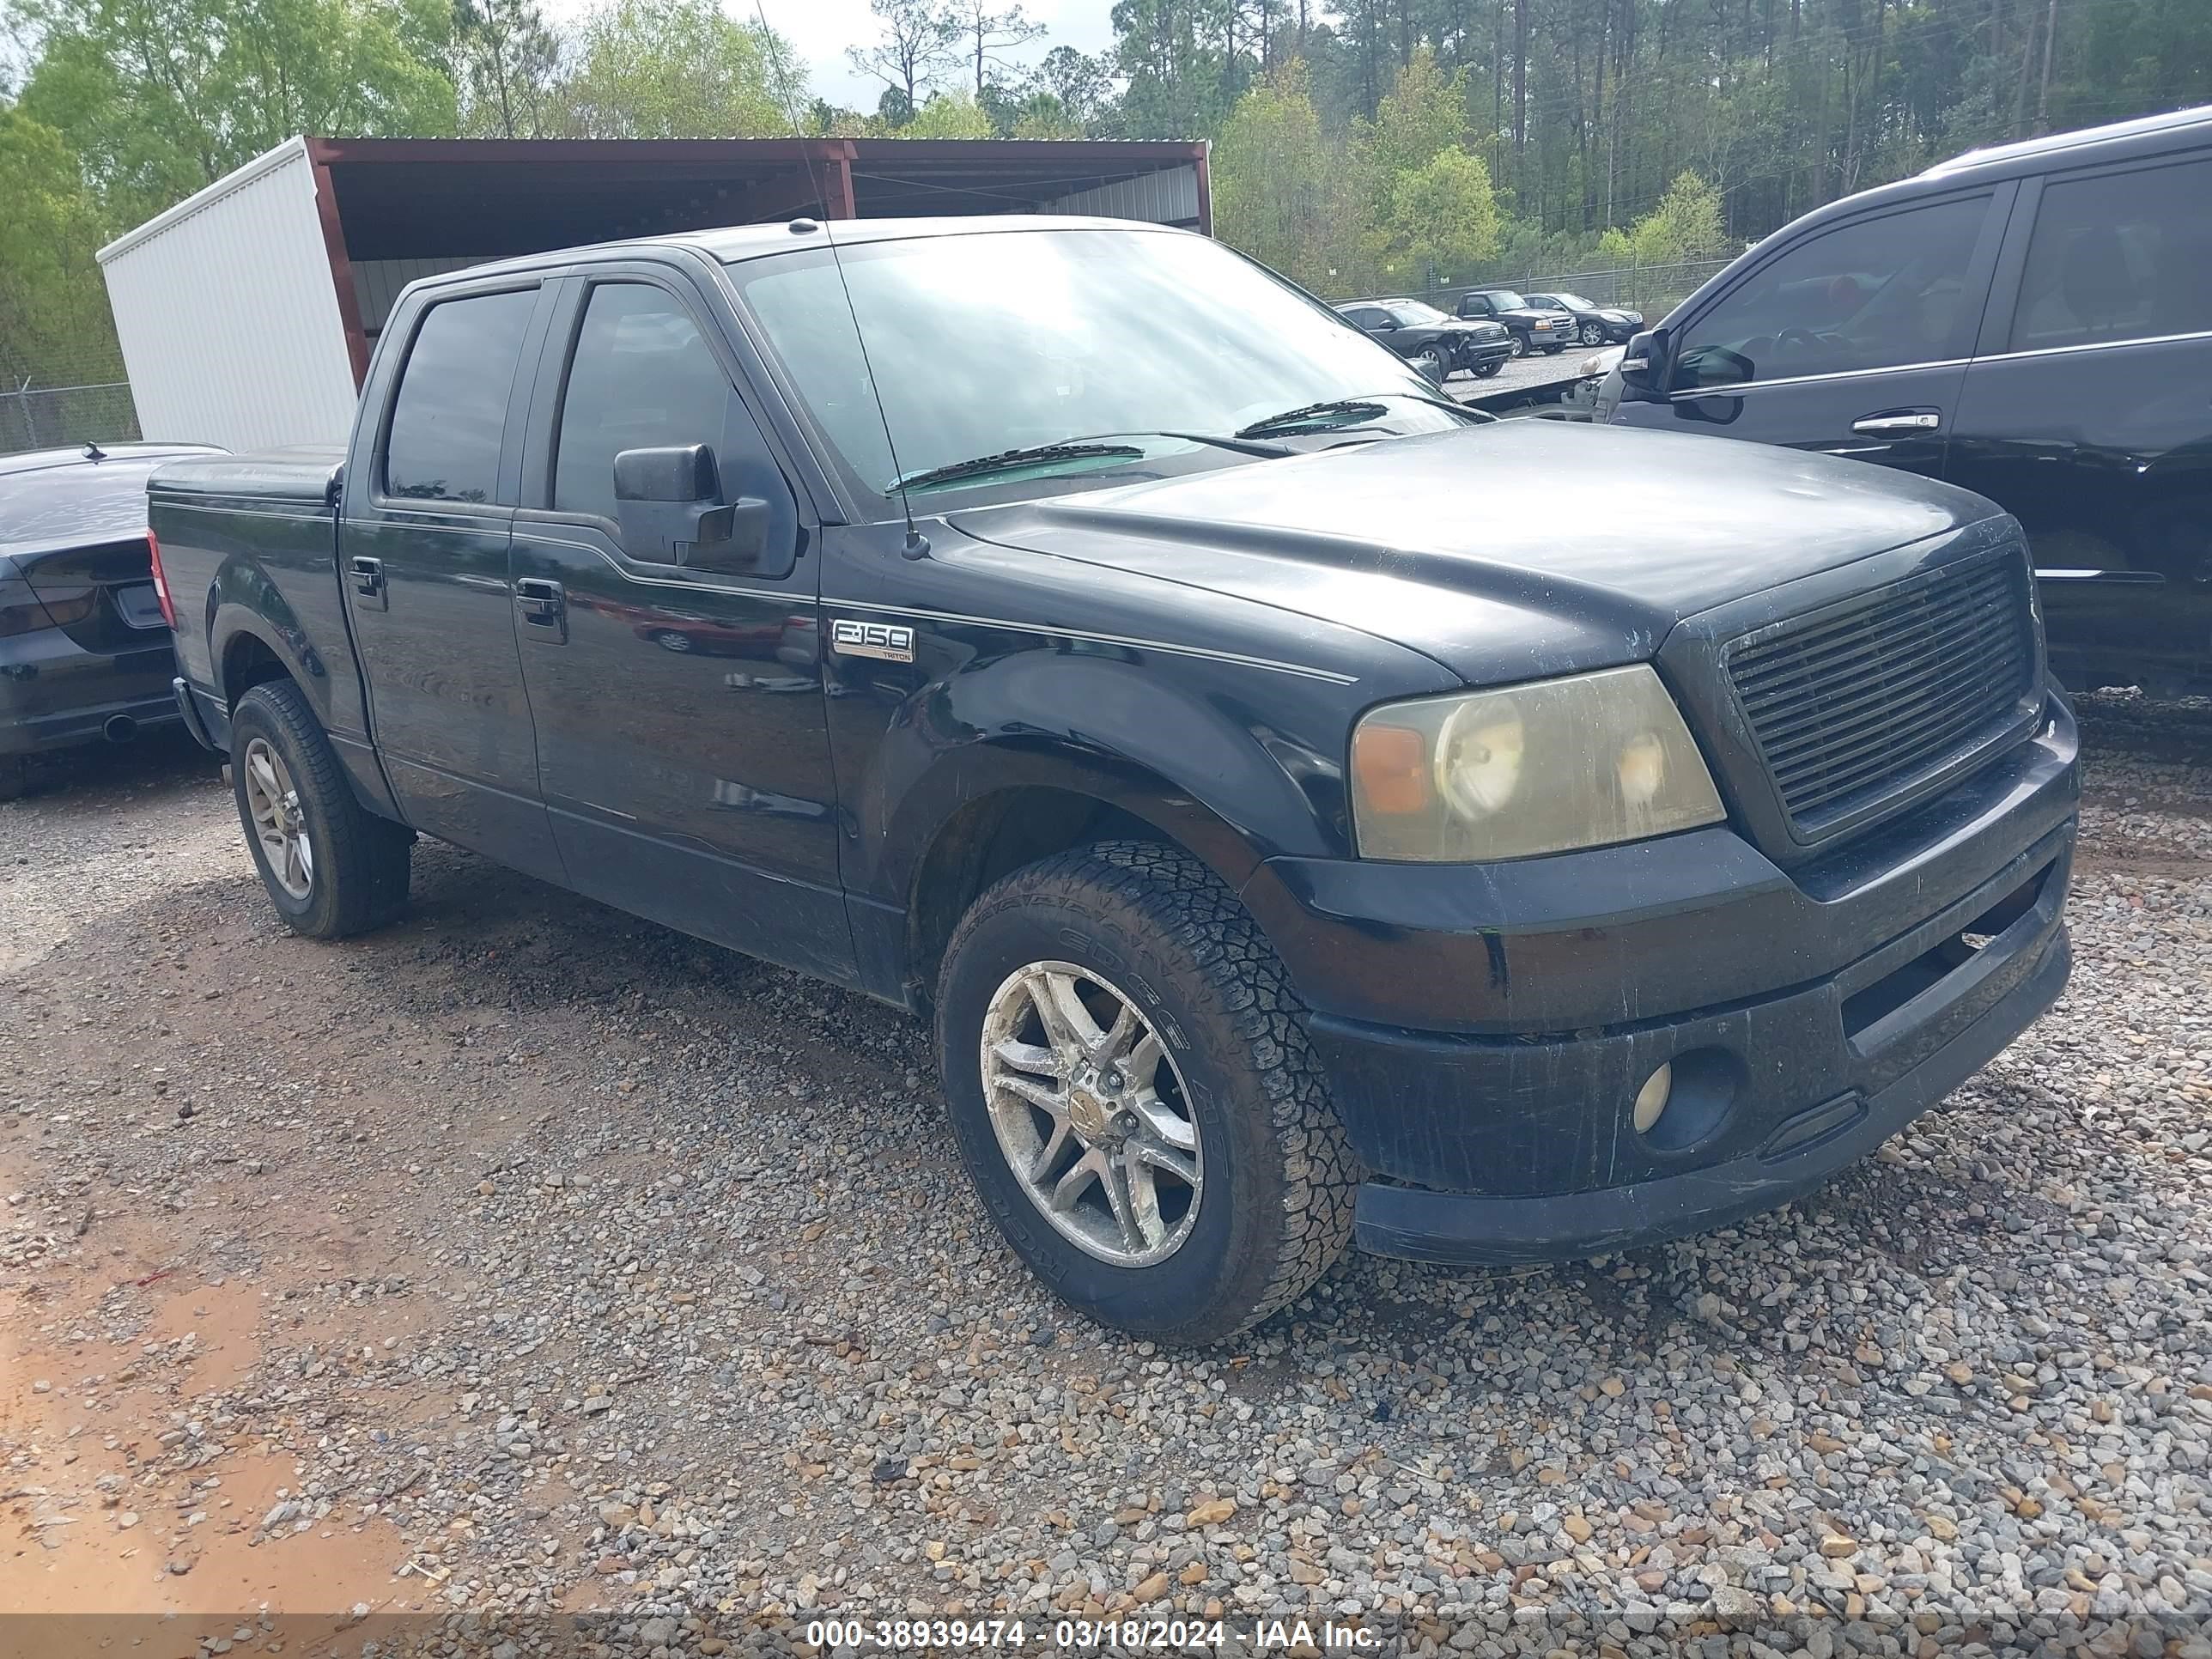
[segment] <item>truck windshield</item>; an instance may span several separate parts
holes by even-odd
[[[1285,410],[1348,398],[1386,398],[1389,431],[1437,431],[1455,425],[1453,415],[1428,403],[1434,390],[1399,358],[1321,307],[1206,239],[1162,231],[1068,229],[954,234],[842,246],[842,279],[825,246],[733,264],[728,273],[850,483],[876,498],[889,496],[895,479],[929,475],[975,459],[1102,438],[1127,438],[1141,458],[1172,452],[1242,465],[1236,453],[1167,434],[1231,435]],[[1073,456],[1063,477],[1049,465],[1024,468],[1018,481],[1042,490],[1127,482],[1127,459],[1111,466]]]

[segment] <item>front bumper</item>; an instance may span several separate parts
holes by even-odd
[[[1899,1129],[1998,1052],[2063,989],[2069,957],[2061,918],[2075,836],[2076,741],[2071,715],[2058,700],[2038,736],[1930,802],[1819,861],[1785,874],[1728,830],[1700,831],[1616,848],[1474,868],[1272,859],[1245,888],[1248,904],[1291,966],[1350,1139],[1375,1177],[1360,1193],[1357,1236],[1370,1250],[1438,1261],[1515,1262],[1574,1258],[1715,1226],[1802,1194]],[[1630,1118],[1637,1091],[1663,1062],[1674,1067],[1674,1095],[1659,1126],[1639,1135]]]
[[[117,653],[87,651],[58,629],[45,629],[0,641],[0,755],[34,754],[101,741],[118,718],[135,729],[167,723],[178,717],[168,684],[175,670],[166,630],[156,645]]]
[[[1462,347],[1459,356],[1461,366],[1471,368],[1486,363],[1504,362],[1512,356],[1512,343],[1510,335],[1493,340],[1469,341]]]

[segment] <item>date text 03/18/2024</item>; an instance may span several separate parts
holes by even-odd
[[[1245,1622],[1198,1619],[1096,1620],[1065,1618],[1048,1622],[1000,1619],[878,1620],[836,1619],[811,1621],[805,1631],[807,1644],[816,1649],[874,1647],[884,1650],[1018,1650],[1031,1646],[1061,1650],[1103,1650],[1130,1653],[1215,1650],[1238,1652],[1358,1652],[1379,1646],[1380,1633],[1357,1625],[1295,1618]]]

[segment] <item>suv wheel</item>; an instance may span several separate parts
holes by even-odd
[[[1171,848],[1110,842],[1056,855],[1006,877],[972,906],[949,945],[938,992],[937,1042],[957,1144],[986,1206],[1014,1249],[1062,1299],[1102,1324],[1172,1342],[1204,1343],[1230,1337],[1297,1298],[1334,1262],[1350,1238],[1357,1171],[1280,962],[1230,890],[1200,862]]]
[[[239,813],[258,872],[274,905],[295,933],[331,939],[374,928],[393,920],[405,902],[412,833],[362,808],[343,774],[340,763],[297,687],[287,680],[254,686],[240,699],[232,714],[232,778]]]
[[[1450,371],[1449,356],[1444,348],[1437,344],[1429,344],[1419,349],[1412,361],[1414,368],[1433,384],[1441,386],[1448,377]]]

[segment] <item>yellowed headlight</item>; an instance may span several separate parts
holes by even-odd
[[[1356,836],[1362,857],[1402,860],[1472,861],[1522,858],[1644,838],[1723,820],[1724,813],[1705,761],[1670,696],[1650,665],[1633,665],[1522,685],[1393,703],[1370,712],[1353,733],[1351,773]]]

